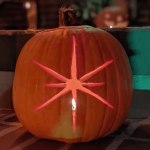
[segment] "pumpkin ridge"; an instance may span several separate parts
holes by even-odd
[[[104,58],[103,53],[104,50],[101,43],[103,42],[100,42],[99,44],[98,39],[99,38],[100,40],[100,36],[95,36],[97,35],[93,34],[93,38],[95,39],[98,44],[99,57],[100,55],[103,63],[104,62],[108,59],[106,59]],[[101,135],[100,132],[102,132],[102,128],[103,128],[104,121],[102,121],[102,124],[100,121],[99,125],[100,124],[99,132],[98,130],[97,135],[95,135],[95,139],[96,139]],[[105,82],[104,82],[106,87],[107,83],[107,79],[106,81],[107,78],[106,77],[107,73],[106,75],[106,69],[103,70],[103,71]],[[103,112],[104,110],[103,115],[103,119],[100,120],[104,120],[105,120],[106,114],[106,109],[107,111],[106,105],[104,109]],[[106,99],[107,95],[107,89],[103,91],[105,91],[105,95],[104,93],[105,96],[104,96]],[[102,51],[100,54],[100,49]],[[105,86],[104,88],[106,88]]]
[[[28,129],[28,127],[23,119],[20,118],[23,118],[24,114],[20,113],[17,113],[21,111],[18,109],[22,109],[23,108],[16,107],[15,98],[14,98],[16,95],[14,93],[15,93],[14,91],[16,91],[16,87],[14,85],[13,87],[13,102],[14,108],[17,115],[17,117],[23,125],[25,127]],[[14,84],[17,79],[16,75],[16,73],[18,77],[19,76],[18,73],[18,64],[22,58],[24,54],[24,51],[22,51],[19,56],[20,56],[17,61],[15,73],[14,82]],[[36,43],[36,41],[38,38],[38,36],[35,36],[34,39],[30,39],[27,43],[23,48],[23,50],[26,49],[29,51],[28,46],[29,48],[29,43],[33,41],[34,42]],[[31,51],[33,49],[35,53],[35,50],[36,52],[35,47],[39,47],[38,46],[37,44],[33,44],[30,48]],[[26,81],[25,84],[23,88],[23,90],[26,89],[28,83]],[[24,97],[29,97],[27,96],[28,94],[27,92],[29,91],[25,91],[24,95],[23,93]],[[26,108],[28,109],[28,107],[24,106],[23,109],[27,109]],[[29,71],[26,71],[26,74],[29,74]],[[25,75],[26,79],[24,80],[27,80],[27,75]],[[23,63],[25,64],[26,59],[25,61],[24,59]],[[25,103],[26,105],[28,104],[26,103]],[[23,71],[25,71],[24,69]]]
[[[118,120],[117,118],[121,118],[119,117],[120,115],[120,110],[122,113],[122,108],[120,107],[119,109],[119,107],[121,104],[121,100],[122,98],[120,94],[120,88],[119,88],[121,85],[121,83],[119,82],[121,78],[120,77],[119,69],[118,69],[116,64],[114,61],[115,74],[116,72],[117,86],[116,86],[118,93],[117,91],[118,97],[117,109],[116,113],[117,113],[115,118],[114,119],[113,123],[109,130],[108,130],[106,135],[113,132],[113,131],[117,129],[116,128],[119,128],[117,127],[116,126],[115,128],[114,130],[114,125],[115,127],[116,125],[116,124]],[[113,47],[114,42],[113,43],[111,39],[110,42],[110,43],[113,48],[115,48],[115,44]],[[110,52],[113,57],[113,55],[111,49],[112,48],[108,48],[108,49]],[[113,41],[114,41],[118,43],[114,37],[112,37]],[[121,67],[121,71],[122,73],[122,69]],[[105,39],[107,38],[105,37],[104,37]],[[121,47],[122,51],[123,51],[123,50]],[[117,51],[117,49],[114,50]],[[120,127],[120,122],[119,125]],[[122,62],[121,60],[120,62]],[[123,117],[123,114],[122,115]]]
[[[81,58],[84,59],[84,71],[83,71],[85,75],[86,71],[86,53],[85,55],[86,51],[85,53],[86,49],[84,39],[84,30],[80,36],[80,38],[82,45],[82,49],[81,49],[83,53],[83,56],[85,56]],[[89,114],[85,113],[84,122],[84,124],[82,128],[83,128],[82,138],[82,142],[86,140],[85,138],[86,136],[86,128],[87,124],[86,123],[88,119],[88,115]],[[85,107],[86,108],[85,111],[86,113],[88,110],[88,95],[84,95],[85,101],[86,102]]]
[[[84,48],[86,52],[87,47],[86,49],[87,42],[88,42],[90,41],[86,41],[85,37],[91,36],[95,33],[92,32],[88,33],[89,32],[85,33],[84,32],[88,31],[86,29],[82,29],[83,31],[83,37],[82,37],[84,40],[83,39],[84,43],[83,41],[85,48]],[[89,96],[87,94],[86,97],[86,109],[92,107],[91,106],[91,100]],[[89,70],[87,70],[89,65],[88,62],[89,62],[88,58],[86,58],[88,56],[84,55],[87,56],[85,58],[85,73],[89,72]],[[87,131],[88,137],[89,138],[85,140],[89,141],[94,138],[92,133],[91,132],[91,128],[88,133]],[[89,123],[88,125],[89,120],[87,116],[89,116],[88,114],[90,114],[92,113],[87,110],[86,111],[86,115],[87,114],[86,116],[87,128],[89,127]],[[91,50],[88,52],[91,58],[92,58],[92,54],[91,51],[93,50]],[[91,66],[93,66],[93,62],[95,60],[91,59],[94,60],[91,62],[90,63]]]
[[[30,61],[38,61],[45,64],[48,68],[49,67],[49,63],[47,62],[48,58],[46,57],[45,59],[45,56],[49,56],[50,54],[49,50],[50,50],[49,42],[50,43],[54,41],[54,39],[48,34],[42,34],[42,40],[44,35],[44,38],[45,36],[44,43],[39,39],[38,38],[39,42],[36,44],[42,45],[42,49],[43,53],[42,54],[40,49],[39,48],[38,51],[39,55],[35,55],[33,60]],[[49,82],[49,80],[53,80],[53,78],[48,78],[50,77],[41,70],[38,71],[41,71],[43,76],[42,75],[41,79],[44,83],[43,82],[43,86],[39,84],[38,85],[43,87],[40,88],[44,91],[41,93],[47,93],[48,91],[47,87],[45,87],[46,82]],[[39,99],[39,103],[36,103],[34,110],[39,104],[40,103],[46,101],[49,97],[48,95],[47,98],[45,96],[40,98],[39,98],[40,96],[38,91],[38,98],[36,99]],[[43,111],[43,120],[46,120],[46,115],[50,108],[47,108],[47,110]],[[44,131],[43,135],[42,134],[40,135],[39,131],[34,131],[33,134],[36,133],[37,135],[37,136],[41,137],[45,135],[47,134]],[[50,120],[51,116],[49,116],[47,120],[48,120],[48,121],[43,123],[45,124],[44,128],[47,128],[48,125],[46,124],[49,124],[49,120]],[[50,128],[47,132],[48,136],[49,135],[51,131],[50,132]],[[41,116],[40,117],[39,115],[38,120],[41,120]],[[39,81],[40,79],[39,75],[38,77],[39,79],[38,82],[40,82],[42,81]],[[40,113],[36,111],[35,111],[35,113]],[[39,126],[41,126],[40,122],[39,124],[38,122]],[[55,108],[58,110],[58,107]],[[35,50],[36,52],[37,50],[37,49]],[[50,60],[48,61],[53,61],[51,60]],[[56,105],[54,104],[53,104],[51,105]],[[34,66],[33,62],[32,63]]]
[[[62,118],[61,112],[63,112],[63,108],[62,110],[63,104],[62,103],[63,97],[60,97],[59,100],[59,109],[60,107],[59,112],[59,117],[58,122],[60,123],[61,122],[61,118]],[[61,58],[63,51],[62,49],[64,44],[62,41],[64,40],[62,38],[61,42],[61,46],[59,56],[59,62],[60,60],[59,68],[60,72],[62,72],[61,67],[62,62],[61,64],[62,58],[62,56]],[[64,37],[64,32],[65,32],[64,30],[62,37]],[[60,53],[61,53],[61,54],[60,55]],[[57,136],[57,138],[58,138],[58,137]]]
[[[77,51],[76,50],[77,55],[77,59],[81,58],[80,57],[80,54],[81,52],[82,54],[82,58],[84,61],[83,60],[83,65],[84,65],[82,69],[84,73],[86,72],[85,61],[85,48],[84,44],[83,40],[84,41],[82,36],[83,32],[82,33],[80,36],[77,34],[76,33],[76,38],[77,46],[80,44],[81,44],[80,47],[80,49],[78,47],[76,48],[80,50]],[[81,127],[83,131],[82,130],[81,142],[84,142],[85,140],[85,135],[84,137],[85,131],[86,122],[87,118],[86,120],[87,116],[86,114],[87,110],[87,95],[82,95],[83,93],[80,91],[78,91],[78,93],[79,95],[80,93],[85,100],[86,111],[85,109],[83,113],[84,113],[84,117],[83,120],[84,118],[83,125]],[[80,75],[79,69],[80,71],[79,61],[77,61],[77,65],[78,73],[77,77],[80,78],[79,76],[81,76],[84,74]],[[80,53],[78,52],[80,51]],[[79,102],[79,99],[78,100]]]
[[[119,114],[119,110],[120,100],[120,96],[119,92],[120,94],[118,84],[118,80],[119,74],[118,76],[118,71],[115,61],[114,62],[114,67],[116,75],[116,80],[117,78],[116,83],[117,81],[116,85],[117,83],[116,89],[117,87],[117,96],[118,94],[117,98],[118,96],[118,101],[117,105],[115,109],[116,109],[116,114],[112,122],[112,127],[111,125],[106,134],[109,132],[112,133],[112,129],[115,124],[115,123],[117,119],[115,119],[119,117],[117,117]],[[107,47],[109,48],[107,48],[111,55],[114,57],[112,53],[112,52],[111,48]],[[105,40],[109,40],[110,39],[106,39],[106,36],[105,38],[104,36]],[[111,45],[112,48],[114,46]]]
[[[104,63],[105,61],[103,54],[102,54],[104,50],[102,44],[102,42],[97,42],[98,44],[99,49],[102,51],[101,53],[99,52],[101,56],[101,57],[103,60]],[[99,125],[101,126],[97,134],[96,138],[98,138],[98,135],[99,137],[102,133],[103,128],[104,124],[104,121]],[[104,113],[102,121],[103,120],[105,120],[106,115],[106,111],[107,109],[105,106],[104,110],[103,114]],[[106,80],[105,80],[105,84],[108,84],[106,82],[107,80],[106,73],[106,70],[103,70],[105,73],[104,72],[105,78]],[[100,37],[99,37],[95,35],[94,38],[95,36],[96,41],[99,41],[97,40],[101,38],[101,35]],[[107,90],[106,88],[105,95],[107,98]],[[101,39],[101,40],[102,40],[103,39]]]
[[[116,66],[114,55],[113,57],[112,51],[110,47],[111,46],[112,47],[114,47],[110,44],[108,48],[107,49],[114,61],[112,66],[114,69],[117,77],[117,73],[118,69],[117,71]],[[116,113],[114,114],[117,114],[119,106],[120,99],[118,94],[119,92],[118,93],[119,89],[118,86],[116,87],[118,89],[116,90],[117,92],[118,97],[117,95],[118,99],[118,101],[117,106],[113,109],[115,110],[116,108]],[[109,130],[113,125],[114,121],[112,121],[112,125],[109,125],[111,126],[107,129],[108,130],[104,132],[107,132],[102,134],[104,135],[105,133],[106,135]],[[110,42],[108,38],[107,40],[107,36],[103,36],[106,37],[102,40],[107,41],[109,41]],[[116,84],[118,85],[118,82],[117,78],[116,76],[116,81],[117,83]],[[107,91],[107,96],[108,94],[108,89]],[[105,126],[105,122],[104,120],[104,124]],[[115,116],[114,119],[112,120],[115,120]],[[107,76],[107,78],[108,78],[108,77]],[[116,100],[115,101],[116,103]],[[106,121],[106,118],[105,119]],[[109,122],[109,124],[110,124],[110,123]],[[104,126],[103,127],[104,129]]]

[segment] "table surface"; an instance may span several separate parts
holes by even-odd
[[[16,116],[14,111],[11,109],[0,109],[0,150],[138,150],[149,150],[150,148],[150,116],[149,118],[141,119],[128,119],[115,133],[107,137],[103,138],[90,142],[86,143],[70,144],[66,144],[64,143],[51,140],[41,139],[34,136],[29,133],[21,124],[18,120]]]

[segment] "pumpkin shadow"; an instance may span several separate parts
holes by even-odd
[[[106,148],[113,140],[113,138],[111,137],[107,137],[103,138],[100,138],[96,140],[89,142],[82,143],[72,144],[72,145],[69,150],[95,150],[102,149],[102,150],[106,149]]]

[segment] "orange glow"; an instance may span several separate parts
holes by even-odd
[[[72,110],[76,110],[76,102],[74,98],[72,98]]]
[[[31,7],[31,2],[27,1],[24,3],[24,6],[26,9],[30,9]]]
[[[73,131],[75,131],[76,127],[76,101],[73,97],[72,100],[72,119]]]
[[[67,94],[70,90],[72,94],[72,119],[73,129],[75,129],[76,123],[77,99],[77,90],[79,90],[94,97],[98,100],[100,101],[107,106],[111,108],[113,108],[113,106],[109,103],[105,99],[86,88],[87,87],[94,87],[103,86],[104,84],[104,82],[96,83],[84,82],[87,80],[104,69],[111,64],[112,64],[113,60],[109,60],[107,61],[103,64],[99,66],[99,67],[84,75],[79,79],[77,79],[77,70],[76,49],[76,40],[74,35],[72,40],[73,44],[73,49],[71,67],[71,79],[69,79],[51,69],[41,64],[36,61],[33,62],[44,71],[55,78],[56,78],[64,83],[52,83],[46,84],[47,87],[51,87],[60,88],[64,87],[59,93],[55,95],[44,103],[37,107],[36,110],[39,110],[49,105],[49,104],[57,99],[62,96],[66,94]]]

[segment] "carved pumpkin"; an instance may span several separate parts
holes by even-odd
[[[90,141],[97,138],[105,136],[115,131],[123,122],[127,116],[131,103],[131,73],[128,59],[122,47],[116,39],[108,33],[102,30],[87,26],[73,26],[67,27],[63,26],[58,28],[44,31],[38,33],[25,44],[18,59],[16,67],[13,89],[13,100],[16,113],[20,121],[24,126],[28,130],[35,135],[42,138],[53,139],[70,143]]]
[[[118,27],[116,28],[123,27],[127,27],[129,22],[128,14],[126,10],[125,10],[120,7],[110,6],[112,7],[107,7],[98,13],[95,20],[95,23],[97,27]]]

